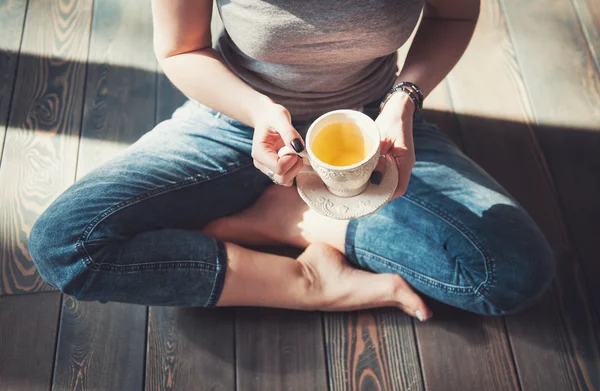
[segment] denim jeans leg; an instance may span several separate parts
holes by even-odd
[[[515,312],[533,303],[548,287],[552,280],[555,266],[552,252],[544,236],[529,216],[505,190],[482,169],[460,151],[438,128],[418,117],[414,125],[416,161],[406,195],[389,203],[373,215],[351,221],[347,232],[346,253],[350,261],[371,271],[399,273],[420,292],[447,304],[477,313],[499,315]]]
[[[215,306],[223,287],[227,257],[223,242],[200,233],[201,227],[211,220],[243,210],[252,204],[271,182],[254,167],[250,156],[253,129],[189,100],[172,118],[162,123],[116,157],[93,171],[64,192],[42,215],[33,227],[30,237],[30,253],[42,277],[57,288],[81,300],[114,301],[150,305]]]

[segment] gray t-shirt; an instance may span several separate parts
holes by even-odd
[[[358,108],[384,95],[394,83],[397,70],[397,50],[406,42],[416,25],[423,6],[422,0],[216,0],[224,28],[215,46],[228,66],[243,80],[255,89],[288,108],[295,120],[313,119],[328,111],[343,108]]]

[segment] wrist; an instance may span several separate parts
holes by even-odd
[[[414,102],[409,95],[401,91],[397,91],[391,95],[385,104],[382,111],[391,112],[395,116],[403,118],[412,118],[416,112],[417,108]]]
[[[253,127],[256,127],[256,123],[262,118],[264,118],[266,112],[270,110],[270,109],[277,104],[269,97],[260,93],[257,98],[252,99],[252,103],[247,106],[248,110],[248,116],[251,121],[250,125]]]

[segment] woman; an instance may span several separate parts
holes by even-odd
[[[424,6],[420,0],[348,0],[344,2],[279,0],[217,0],[225,29],[214,50],[211,46],[210,22],[213,0],[153,0],[155,52],[168,78],[191,99],[166,120],[125,151],[79,181],[58,198],[39,219],[30,235],[30,253],[45,281],[81,300],[115,301],[151,305],[196,306],[265,306],[309,310],[346,310],[394,305],[423,321],[433,315],[417,292],[448,304],[480,314],[500,315],[515,312],[533,303],[551,283],[554,270],[553,254],[539,229],[511,197],[433,125],[425,122],[418,112],[423,100],[459,60],[472,35],[479,11],[478,0],[429,0],[404,66],[397,77],[397,50],[409,37]],[[297,156],[277,157],[276,151],[286,143],[303,149],[302,137],[310,122],[324,112],[341,108],[360,109],[375,119],[382,134],[382,151],[394,157],[399,169],[399,184],[393,200],[373,215],[349,221],[332,220],[314,213],[301,201],[292,183],[303,164]],[[284,244],[307,248],[298,259],[257,252],[239,245]]]

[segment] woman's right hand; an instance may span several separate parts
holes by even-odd
[[[253,124],[254,128],[254,133],[252,151],[255,166],[266,175],[270,176],[275,183],[288,187],[292,185],[294,179],[303,167],[303,161],[298,155],[289,155],[279,158],[277,152],[285,145],[290,145],[297,151],[300,142],[302,150],[304,145],[301,136],[291,124],[291,116],[288,110],[283,106],[270,101],[255,113]]]

